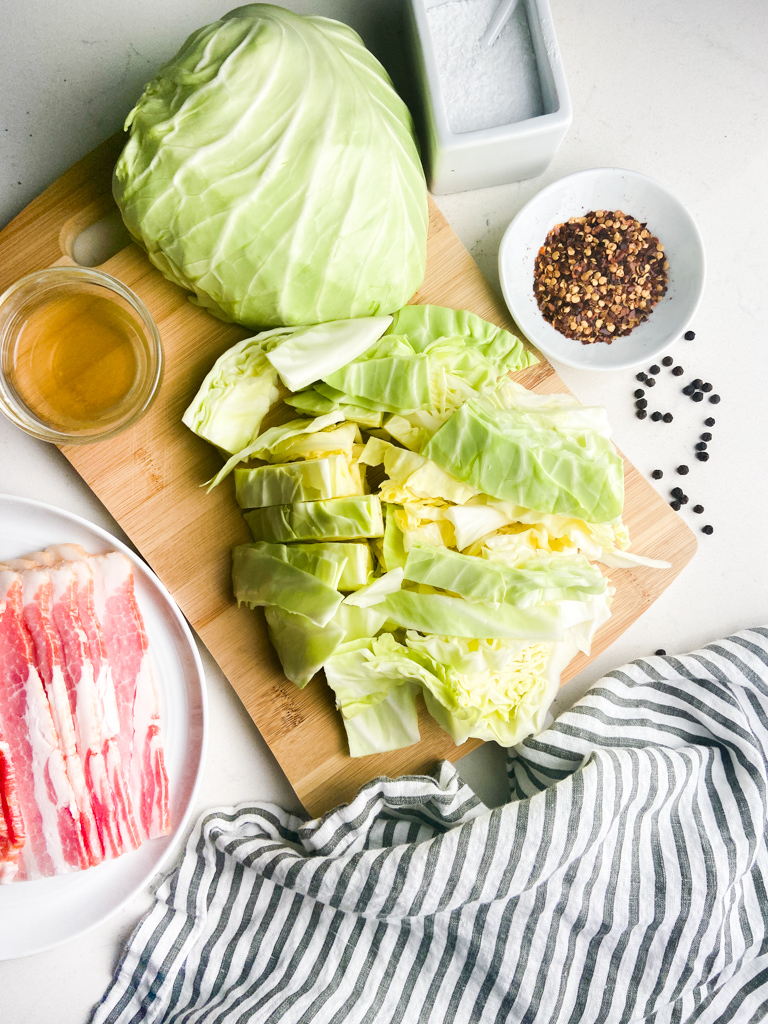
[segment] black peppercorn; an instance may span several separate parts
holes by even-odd
[[[643,372],[642,371],[636,374],[636,380],[640,381],[641,382],[645,381],[647,375]]]
[[[703,400],[704,396],[700,391],[696,391],[691,397],[694,402],[700,402]]]
[[[668,412],[664,414],[662,418],[665,423],[669,423],[673,421],[673,415]]]
[[[681,506],[680,502],[676,499],[670,502],[670,504],[671,508],[675,511],[679,511],[681,507]]]
[[[645,409],[639,409],[636,414],[637,419],[644,419],[647,417],[647,413]]]
[[[681,487],[676,487],[671,490],[671,495],[675,498],[679,498],[683,496],[683,491]]]
[[[655,364],[651,366],[649,370],[650,374],[655,375],[659,373],[660,371],[660,367],[656,364]]]
[[[692,511],[697,514],[699,514],[703,513],[704,509],[703,505],[698,504],[692,507]]]
[[[705,442],[709,442],[712,438],[712,434],[708,432],[705,432],[701,434],[701,440]]]
[[[651,387],[655,386],[655,379],[651,377],[648,377],[645,382],[645,383],[647,387]]]
[[[695,446],[696,451],[707,451],[707,441],[699,441]]]
[[[703,392],[708,393],[713,390],[713,386],[710,382],[706,382],[702,384],[701,389]]]
[[[665,656],[667,652],[663,649],[659,649],[655,651],[655,655],[658,656]]]
[[[690,330],[684,333],[684,339],[689,341],[695,339],[695,332],[691,330]]]
[[[687,475],[689,472],[689,467],[684,464],[677,467],[677,471],[679,475]]]
[[[709,398],[709,402],[713,404],[718,404],[721,400],[719,395],[717,394],[712,394]]]
[[[661,479],[663,476],[663,471],[659,469],[655,469],[651,474],[654,479]]]
[[[634,395],[635,399],[640,399],[644,397],[645,391],[639,388],[635,390]]]
[[[695,390],[691,383],[682,389],[682,393],[687,396],[692,396]]]
[[[692,382],[693,387],[697,390],[701,388],[703,383],[703,382],[699,377]]]
[[[709,457],[708,452],[704,451],[699,451],[695,454],[697,459],[703,462],[708,461]]]
[[[679,498],[680,503],[681,505],[685,505],[689,503],[689,498],[687,495],[683,494],[681,498]]]
[[[681,376],[684,372],[684,368],[680,365],[676,365],[671,371],[673,375],[677,376]]]
[[[704,422],[705,426],[711,427],[715,425],[716,421],[714,417],[708,417]]]
[[[662,414],[658,411],[654,411],[651,415],[651,419],[655,422],[659,422],[662,418]]]
[[[645,409],[647,406],[647,400],[643,398],[636,400],[636,407],[639,409]]]
[[[673,362],[673,358],[671,356],[667,356],[662,359],[662,366],[663,364],[666,368],[667,367],[671,366]]]
[[[713,527],[710,525],[706,525],[702,527],[702,532],[708,535],[711,535],[714,531],[713,532]]]

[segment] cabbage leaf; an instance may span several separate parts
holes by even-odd
[[[356,463],[351,465],[343,454],[334,454],[325,458],[262,466],[255,468],[239,468],[234,471],[236,501],[241,508],[248,509],[301,501],[317,500],[365,493],[366,489],[364,476]]]
[[[623,503],[623,467],[621,459],[609,440],[598,430],[585,426],[571,428],[568,424],[569,410],[530,412],[496,408],[483,400],[470,400],[450,417],[425,446],[423,454],[447,472],[486,494],[540,512],[574,517],[597,523],[613,520],[621,515]]]

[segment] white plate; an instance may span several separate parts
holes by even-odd
[[[515,322],[531,342],[551,360],[583,370],[618,370],[651,362],[684,333],[693,319],[703,292],[705,277],[704,245],[695,222],[683,204],[661,184],[637,172],[614,168],[595,168],[573,174],[549,185],[530,200],[509,224],[499,248],[499,272],[503,295]],[[669,267],[668,290],[644,323],[627,335],[608,343],[583,344],[558,332],[542,317],[533,290],[535,258],[553,226],[599,209],[620,210],[646,224],[664,245]]]
[[[0,961],[44,951],[97,926],[143,889],[167,861],[188,823],[201,775],[207,728],[205,683],[202,666],[191,631],[174,602],[156,576],[129,548],[100,528],[71,513],[38,502],[0,494],[0,561],[64,542],[77,543],[94,554],[113,549],[123,552],[133,563],[136,592],[150,642],[158,686],[166,765],[169,779],[172,832],[167,836],[146,842],[141,848],[87,870],[52,878],[0,886]]]

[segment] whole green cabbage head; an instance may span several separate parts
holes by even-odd
[[[236,9],[190,36],[175,57],[159,71],[125,121],[131,133],[114,171],[113,192],[127,227],[166,277],[194,293],[198,302],[220,318],[250,327],[293,326],[389,313],[405,305],[422,282],[426,265],[427,191],[408,109],[394,90],[386,72],[350,27],[326,18],[301,16],[269,4],[254,4]]]

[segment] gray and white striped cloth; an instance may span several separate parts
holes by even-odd
[[[543,733],[510,752],[511,802],[488,810],[446,762],[438,776],[373,781],[349,804],[309,823],[274,806],[244,806],[206,813],[193,834],[180,867],[160,885],[154,907],[135,932],[93,1022],[352,1024],[507,1021],[531,1024],[618,1022],[754,1022],[768,1019],[768,851],[765,840],[768,768],[768,628],[744,631],[687,656],[642,659],[611,673]]]

